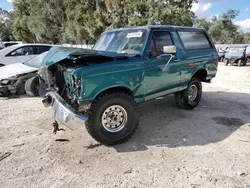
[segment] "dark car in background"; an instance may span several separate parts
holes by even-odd
[[[245,66],[247,63],[247,57],[246,50],[247,46],[238,46],[240,47],[234,46],[236,47],[230,47],[228,53],[226,53],[224,60],[224,64],[227,66],[229,64],[233,65],[236,64],[239,66]]]

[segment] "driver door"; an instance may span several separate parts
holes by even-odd
[[[153,31],[149,49],[149,55],[148,60],[144,63],[146,63],[145,70],[145,81],[147,93],[146,100],[148,100],[156,97],[161,96],[178,91],[180,82],[180,62],[177,58],[177,54],[164,54],[164,47],[174,47],[174,45],[171,34],[168,30],[160,31]]]

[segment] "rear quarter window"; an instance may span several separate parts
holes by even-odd
[[[208,38],[204,32],[200,31],[178,31],[178,33],[181,39],[186,50],[197,50],[212,49],[213,47],[210,42]]]

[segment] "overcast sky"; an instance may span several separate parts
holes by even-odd
[[[198,0],[199,2],[198,4],[194,4],[192,9],[196,14],[199,18],[204,18],[209,19],[213,16],[215,15],[219,15],[229,9],[235,9],[240,10],[240,15],[236,18],[235,23],[241,26],[242,30],[250,32],[250,0]],[[6,10],[11,10],[13,9],[12,0],[0,0],[0,7]]]

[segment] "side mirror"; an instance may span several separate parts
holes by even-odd
[[[172,45],[173,46],[164,46],[163,49],[163,53],[168,54],[175,54],[176,52],[176,46]]]

